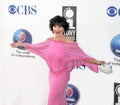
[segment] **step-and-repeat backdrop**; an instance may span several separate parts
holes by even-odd
[[[70,28],[66,35],[77,42],[82,49],[88,54],[99,60],[104,60],[112,65],[113,72],[110,74],[105,74],[101,72],[95,73],[90,70],[86,67],[81,67],[81,69],[74,69],[71,73],[71,78],[66,89],[66,99],[69,105],[120,105],[120,5],[120,1],[116,0],[111,0],[107,1],[103,0],[81,0],[77,1],[73,0],[36,0],[18,0],[20,1],[12,0],[13,1],[5,0],[1,0],[0,3],[0,105],[47,105],[47,99],[49,86],[48,83],[48,74],[49,70],[44,60],[38,56],[22,48],[11,48],[9,44],[17,40],[24,41],[31,43],[43,42],[47,38],[53,36],[49,28],[49,19],[57,15],[62,15],[66,18],[70,25]]]

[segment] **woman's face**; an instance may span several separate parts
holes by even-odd
[[[63,27],[58,25],[54,25],[53,28],[53,32],[56,37],[58,37],[64,35],[64,28]]]

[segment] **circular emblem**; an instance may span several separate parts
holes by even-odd
[[[18,42],[19,41],[23,43],[25,42],[30,43],[32,43],[32,37],[30,33],[31,32],[26,31],[28,30],[23,29],[19,29],[14,33],[13,38],[13,42]],[[23,49],[25,48],[19,47],[17,48],[22,49]]]
[[[110,46],[112,51],[116,56],[120,57],[120,34],[116,35],[112,40]]]
[[[77,104],[80,98],[80,94],[79,91],[76,86],[72,85],[73,84],[68,84],[66,90],[66,98],[68,105],[73,105]]]
[[[74,15],[74,11],[69,7],[65,9],[64,12],[64,17],[69,18],[67,19],[72,19]]]
[[[16,7],[14,5],[10,5],[8,8],[9,13],[11,14],[15,14],[16,12]]]
[[[110,6],[107,10],[107,14],[111,17],[118,15],[117,14],[117,8],[113,6]]]
[[[117,87],[116,85],[115,91],[118,96],[120,96],[120,85],[118,85]]]

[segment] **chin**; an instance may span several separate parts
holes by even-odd
[[[59,34],[55,35],[55,37],[60,37],[62,35],[57,35]]]

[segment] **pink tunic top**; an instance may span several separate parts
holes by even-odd
[[[28,50],[40,56],[44,59],[45,59],[49,67],[51,72],[52,72],[56,75],[57,75],[61,72],[66,70],[70,72],[72,70],[76,67],[78,66],[85,65],[91,70],[97,73],[98,73],[98,65],[89,63],[84,61],[90,59],[95,59],[91,57],[83,52],[81,48],[80,48],[76,42],[69,43],[69,42],[60,41],[56,41],[50,38],[49,38],[43,42],[34,44],[30,44],[26,43],[25,45],[27,50]]]

